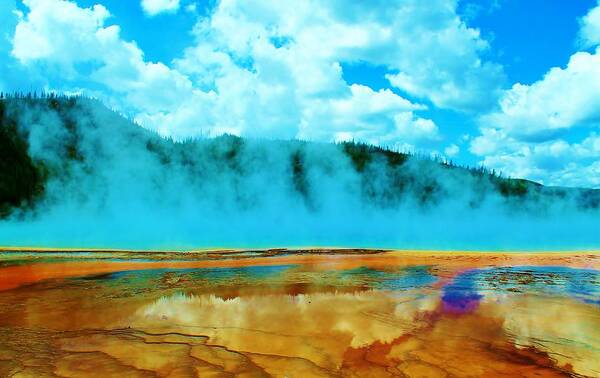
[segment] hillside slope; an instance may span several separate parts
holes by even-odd
[[[237,219],[244,240],[262,228],[252,223],[262,219],[273,227],[281,227],[294,234],[294,229],[304,228],[311,241],[338,232],[351,238],[362,233],[378,234],[378,239],[388,239],[385,233],[398,227],[416,234],[423,219],[442,227],[457,213],[464,219],[484,219],[494,228],[508,227],[511,217],[517,216],[558,218],[575,214],[598,215],[600,190],[545,187],[526,180],[502,178],[483,169],[467,169],[442,162],[355,143],[332,144],[296,141],[258,140],[227,136],[179,142],[164,138],[131,122],[94,100],[84,98],[50,97],[42,98],[22,97],[0,99],[0,218],[4,218],[17,231],[26,230],[25,225],[43,219],[85,218],[89,228],[95,230],[120,224],[116,220],[134,216],[152,224],[139,227],[174,227],[171,236],[188,229],[186,236],[173,236],[173,243],[188,244],[186,238],[202,240],[204,233],[217,232],[227,241],[231,219]],[[508,225],[500,226],[499,218],[506,219]]]
[[[544,201],[571,201],[580,208],[599,207],[600,191],[583,189],[549,188],[527,180],[503,178],[485,170],[459,167],[444,162],[351,142],[334,145],[294,141],[246,140],[233,136],[178,142],[163,138],[138,126],[105,108],[98,101],[82,98],[24,98],[0,99],[0,216],[7,216],[9,207],[30,206],[44,194],[44,184],[49,179],[65,179],[76,168],[90,169],[89,174],[94,174],[92,159],[105,159],[111,149],[107,144],[113,143],[131,151],[133,155],[141,153],[165,168],[165,175],[172,168],[185,171],[191,178],[204,176],[213,169],[201,166],[208,163],[221,172],[225,171],[240,178],[252,173],[259,154],[269,154],[269,149],[276,150],[279,158],[288,168],[281,180],[287,181],[293,193],[309,203],[312,195],[309,171],[313,168],[327,169],[347,169],[331,163],[337,159],[346,159],[360,183],[362,199],[376,206],[392,207],[403,199],[417,202],[422,205],[433,205],[452,197],[463,197],[464,192],[472,191],[467,206],[476,207],[488,196],[499,195],[508,202],[517,200],[532,206]],[[126,158],[118,163],[132,163],[132,170],[145,169],[132,159]],[[36,146],[32,156],[29,150],[33,138],[44,146]],[[31,135],[41,132],[48,135]]]

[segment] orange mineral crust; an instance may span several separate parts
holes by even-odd
[[[188,260],[181,260],[181,253],[160,254],[160,258],[152,262],[153,254],[146,254],[142,252],[127,254],[126,257],[136,256],[147,261],[135,261],[103,259],[99,260],[78,258],[79,261],[53,262],[0,267],[0,290],[12,289],[21,285],[34,283],[42,280],[108,273],[112,272],[170,268],[175,269],[184,269],[221,267],[269,266],[291,264],[314,265],[316,269],[350,269],[362,266],[375,267],[420,265],[440,265],[452,272],[472,268],[490,266],[535,265],[557,265],[573,267],[588,267],[596,269],[600,268],[600,253],[527,253],[449,252],[393,251],[362,255],[346,254],[342,249],[333,254],[291,254],[262,257],[255,257],[240,255],[236,258],[230,258],[226,255],[221,258],[210,258],[205,255],[187,254]],[[177,258],[172,260],[167,257]]]
[[[42,254],[32,258],[6,252],[0,262],[0,376],[41,377],[453,377],[517,377],[600,376],[600,289],[599,256],[593,253],[541,253],[537,254],[334,250],[305,251],[284,250],[246,253],[137,254],[119,251],[80,255]]]

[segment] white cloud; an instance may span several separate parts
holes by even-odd
[[[600,187],[600,138],[596,133],[600,125],[600,46],[593,52],[580,51],[572,55],[566,67],[554,67],[547,72],[542,79],[530,85],[516,84],[500,98],[500,110],[481,118],[481,134],[471,141],[470,151],[482,157],[482,163],[491,168],[498,169],[512,176],[529,178],[543,183],[556,185]],[[596,6],[582,19],[579,37],[582,47],[588,48],[600,43],[600,6]],[[579,141],[565,141],[566,130],[576,128],[585,136]]]
[[[451,144],[444,149],[444,154],[449,157],[453,157],[457,155],[460,151],[460,147],[455,144]]]
[[[600,144],[595,132],[600,126],[600,47],[594,53],[580,52],[573,54],[565,68],[555,67],[549,70],[542,79],[530,85],[516,84],[500,97],[500,110],[481,118],[481,134],[472,140],[470,149],[474,154],[484,157],[482,161],[487,167],[499,169],[512,176],[529,178],[549,184],[574,186],[579,185],[600,186],[600,175],[596,161],[600,156]],[[564,138],[566,131],[574,128],[588,135],[579,142],[567,142]]]
[[[466,26],[456,14],[454,0],[435,0],[425,8],[415,0],[366,5],[343,2],[300,1],[296,2],[223,0],[217,4],[210,14],[200,19],[194,29],[195,43],[173,62],[148,62],[135,42],[122,40],[119,25],[109,25],[110,13],[103,5],[80,9],[74,2],[63,0],[24,0],[29,10],[20,20],[15,33],[12,53],[23,65],[31,67],[56,66],[63,82],[79,89],[90,81],[102,89],[95,90],[112,105],[134,114],[140,122],[165,134],[180,137],[228,132],[241,135],[327,140],[354,139],[377,144],[421,148],[441,139],[437,125],[419,114],[427,108],[388,89],[376,91],[362,84],[349,85],[343,78],[342,63],[360,62],[386,67],[395,86],[408,94],[428,100],[439,106],[465,110],[485,107],[502,80],[501,66],[483,61],[480,56],[488,47],[477,31]],[[148,13],[157,12],[160,4],[178,8],[179,2],[147,2]]]
[[[513,135],[519,135],[525,137],[541,137],[550,136],[558,130],[579,126],[583,123],[598,123],[600,115],[600,48],[593,53],[579,52],[573,55],[565,68],[554,67],[541,80],[530,85],[516,84],[509,90],[505,92],[500,101],[500,111],[484,117],[484,124],[490,127],[502,128]]]
[[[61,64],[72,71],[72,65],[78,61],[83,61],[97,57],[100,52],[95,48],[98,40],[98,33],[104,33],[102,26],[110,14],[104,6],[98,5],[85,9],[79,8],[76,4],[67,1],[49,0],[23,0],[24,4],[31,10],[25,19],[21,19],[15,28],[12,53],[14,57],[25,63],[41,59]]]
[[[591,9],[580,21],[581,29],[580,27],[579,36],[580,42],[583,47],[591,47],[600,44],[600,1],[597,6]]]
[[[492,104],[503,78],[502,69],[499,65],[484,61],[481,56],[489,47],[476,30],[466,26],[456,14],[456,3],[452,0],[433,0],[425,7],[417,0],[394,1],[378,3],[355,3],[351,5],[343,1],[320,2],[315,1],[282,2],[276,1],[224,1],[220,3],[210,18],[204,20],[196,33],[212,41],[212,45],[221,51],[229,51],[240,57],[254,57],[274,37],[284,37],[290,43],[273,59],[284,60],[294,73],[305,81],[303,89],[317,91],[331,83],[324,80],[337,77],[331,65],[341,62],[363,62],[386,67],[390,73],[388,77],[391,83],[411,95],[430,100],[437,106],[462,110],[479,109]]]
[[[394,116],[394,122],[396,129],[396,134],[398,135],[398,139],[410,142],[415,142],[428,140],[431,141],[435,141],[440,139],[437,125],[429,119],[417,118],[411,113],[404,112],[406,113],[401,113]]]
[[[183,57],[175,62],[175,68],[190,77],[196,86],[213,90],[231,108],[230,113],[244,120],[257,118],[256,109],[269,109],[269,118],[260,117],[262,127],[272,119],[289,126],[290,134],[305,138],[352,138],[390,144],[412,140],[433,140],[439,137],[437,127],[430,120],[422,120],[414,113],[424,109],[422,105],[414,104],[390,91],[374,91],[364,86],[350,86],[343,80],[341,62],[359,62],[387,67],[392,73],[400,70],[415,83],[414,88],[402,87],[403,91],[428,99],[441,106],[464,109],[478,108],[492,97],[503,75],[499,66],[482,62],[478,55],[487,45],[475,30],[467,28],[456,15],[453,1],[440,1],[424,8],[411,1],[396,2],[378,6],[328,2],[252,2],[222,1],[210,16],[202,20],[195,28],[197,45],[187,49]],[[395,104],[402,103],[406,109],[388,109],[388,100]],[[244,102],[259,103],[261,107],[249,106]],[[267,99],[266,93],[276,93]],[[236,121],[231,120],[226,123],[230,126]]]
[[[302,114],[302,120],[301,127],[297,136],[304,139],[329,140],[355,140],[392,147],[410,147],[439,139],[438,128],[433,121],[415,116],[414,110],[422,109],[424,106],[414,104],[388,90],[374,91],[368,87],[355,84],[350,86],[350,93],[345,97],[326,100],[316,99],[305,100],[308,104]]]
[[[525,177],[551,184],[600,186],[600,139],[595,133],[600,124],[600,49],[575,53],[565,67],[554,67],[532,85],[516,84],[508,90],[497,92],[503,78],[502,68],[481,58],[488,46],[477,30],[467,27],[456,14],[456,3],[451,0],[434,0],[426,8],[415,0],[363,5],[359,3],[303,1],[294,2],[221,0],[209,15],[202,17],[194,29],[195,42],[174,62],[149,62],[135,42],[123,40],[118,25],[110,25],[110,12],[100,4],[84,9],[67,0],[23,0],[29,11],[18,20],[13,39],[12,55],[26,67],[57,67],[63,81],[76,91],[90,81],[102,89],[96,89],[109,103],[135,115],[136,119],[164,134],[179,137],[220,134],[226,132],[243,135],[322,140],[357,140],[404,149],[433,149],[433,143],[443,139],[436,123],[421,116],[426,106],[414,99],[423,99],[439,107],[463,110],[486,109],[499,92],[498,108],[481,118],[481,134],[469,139],[471,152],[481,157],[483,163],[513,176]],[[387,68],[387,78],[396,89],[374,90],[363,84],[350,85],[344,80],[343,63],[358,63]],[[595,9],[581,20],[581,38],[589,45],[594,42]],[[460,153],[459,146],[449,145],[444,150],[446,157]],[[580,140],[566,139],[565,132],[575,127]]]
[[[14,34],[12,55],[25,65],[34,65],[40,61],[58,65],[63,75],[63,79],[79,80],[92,80],[105,86],[113,96],[118,93],[122,107],[143,112],[175,111],[182,99],[194,94],[191,82],[183,75],[161,63],[146,62],[141,49],[133,42],[128,42],[121,39],[119,25],[103,26],[110,15],[107,9],[99,4],[89,8],[80,8],[73,2],[62,0],[24,0],[24,3],[31,11],[19,20]],[[77,71],[77,64],[88,63],[95,68],[91,73],[82,74]]]
[[[509,174],[515,177],[525,177],[545,184],[569,186],[600,187],[600,166],[598,158],[600,157],[600,137],[593,133],[578,143],[569,143],[562,139],[558,139],[541,143],[532,143],[522,142],[506,136],[499,136],[496,142],[502,144],[503,147],[484,157],[482,162],[487,166]]]
[[[141,5],[142,9],[146,15],[151,17],[163,13],[174,13],[179,9],[180,5],[180,0],[141,0]]]

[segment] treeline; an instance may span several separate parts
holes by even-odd
[[[574,196],[581,207],[600,207],[600,191],[581,189],[568,189],[545,187],[532,181],[504,177],[498,172],[482,167],[461,166],[438,156],[432,157],[415,153],[395,151],[391,149],[353,141],[330,144],[299,141],[256,141],[229,135],[213,138],[202,138],[175,141],[141,128],[114,112],[110,122],[93,126],[100,128],[119,127],[118,132],[139,143],[169,171],[169,165],[188,171],[190,177],[202,175],[204,171],[198,157],[214,165],[216,171],[226,171],[241,176],[248,173],[244,153],[260,144],[261,149],[279,148],[287,151],[291,186],[310,208],[314,202],[309,173],[309,151],[321,145],[323,151],[340,152],[347,158],[361,182],[362,195],[365,201],[380,207],[390,207],[409,197],[424,206],[431,206],[467,191],[476,193],[467,205],[476,208],[490,195],[498,194],[508,201],[526,203],[560,201],[569,196]],[[83,103],[92,106],[103,106],[98,102],[86,97],[34,91],[30,92],[0,93],[0,217],[5,217],[15,208],[31,207],[44,192],[44,186],[47,179],[70,164],[84,164],[87,157],[79,150],[80,123],[77,117]],[[61,142],[65,164],[58,167],[47,167],[44,161],[33,161],[28,151],[27,135],[19,125],[19,112],[34,108],[38,111],[56,112],[65,131],[66,139]]]
[[[7,114],[4,94],[1,94],[0,107],[0,218],[5,217],[10,213],[12,208],[19,207],[27,207],[32,205],[33,201],[44,192],[45,172],[42,162],[34,162],[29,155],[27,141],[18,128],[16,120]]]
[[[78,95],[74,95],[62,94],[53,92],[39,91],[41,92],[35,91],[25,92],[16,91],[14,92],[4,92],[0,91],[0,100],[12,100],[10,99],[24,100],[31,99],[29,100],[46,99],[51,99],[64,100],[77,99],[83,96]]]

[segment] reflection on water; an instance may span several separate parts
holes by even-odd
[[[474,270],[461,275],[474,283],[480,292],[490,291],[495,292],[502,291],[534,293],[560,296],[564,295],[590,303],[600,304],[600,271],[592,269],[576,269],[568,267],[554,266],[543,267],[533,266],[520,266],[518,267],[502,267]]]
[[[62,263],[59,258],[0,266],[0,376],[49,377],[138,377],[152,376],[177,377],[260,377],[264,376],[299,377],[371,376],[375,377],[516,376],[600,376],[600,273],[596,255],[566,255],[530,256],[455,254],[426,255],[387,253],[372,255],[345,255],[341,254],[267,257],[244,256],[216,261],[195,260],[170,262],[152,260],[126,265],[118,260],[95,260],[87,257]]]

